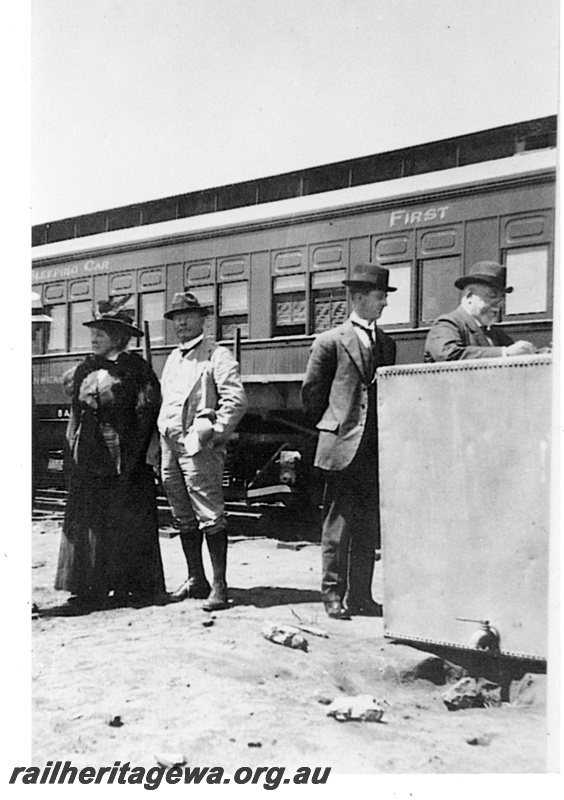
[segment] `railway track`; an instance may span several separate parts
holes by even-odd
[[[291,512],[281,504],[270,504],[249,506],[244,502],[227,501],[226,508],[230,536],[263,536],[290,541],[302,540],[311,541],[319,541],[319,528],[317,520]],[[60,488],[45,487],[37,490],[32,512],[32,518],[35,523],[42,520],[63,521],[67,490]],[[170,507],[163,496],[158,496],[157,501],[160,537],[171,538],[178,534],[174,527]]]

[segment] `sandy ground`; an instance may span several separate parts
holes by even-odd
[[[240,766],[331,767],[334,773],[537,773],[545,772],[545,715],[542,701],[524,708],[508,704],[495,708],[448,712],[441,697],[446,687],[406,674],[406,665],[420,663],[422,655],[411,648],[384,640],[382,619],[358,617],[348,622],[328,620],[321,606],[318,588],[320,557],[319,545],[308,543],[291,549],[275,539],[237,537],[230,541],[228,574],[233,607],[210,616],[200,609],[201,601],[191,600],[157,607],[109,609],[68,616],[67,594],[52,590],[60,533],[59,522],[41,521],[33,524],[33,600],[41,611],[32,622],[33,764],[43,767],[47,760],[71,760],[75,766],[111,766],[116,760],[150,768],[156,764],[155,755],[183,753],[191,766],[221,766],[230,774]],[[327,716],[327,701],[341,696],[368,693],[385,703],[385,714],[381,723],[339,722]],[[324,628],[329,639],[305,634],[310,648],[306,653],[271,643],[260,634],[265,623],[296,624],[297,620]],[[179,539],[160,538],[168,590],[174,590],[186,576]],[[377,564],[373,595],[381,600],[382,562]],[[122,722],[118,728],[108,723],[118,716]]]

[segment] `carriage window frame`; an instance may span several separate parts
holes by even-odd
[[[76,300],[68,302],[68,351],[72,353],[83,353],[91,351],[91,342],[89,329],[85,328],[83,333],[82,326],[82,322],[79,316],[76,322],[76,327],[73,312],[78,306],[84,306],[88,314],[88,319],[93,319],[92,308],[92,299],[85,300]],[[82,334],[83,344],[75,347],[74,340],[74,333]]]
[[[67,352],[68,341],[69,314],[67,301],[60,303],[53,303],[45,306],[45,313],[51,317],[51,323],[48,323],[49,326],[44,334],[43,354],[49,355]],[[63,314],[62,323],[60,327],[62,342],[62,347],[51,347],[53,333],[57,332],[57,309],[62,309]]]
[[[350,304],[346,288],[342,282],[347,276],[347,270],[343,268],[323,270],[317,269],[310,273],[309,283],[310,287],[309,310],[310,317],[309,330],[310,334],[318,334],[324,331],[333,329],[348,318]],[[319,299],[329,303],[330,327],[318,327],[317,323],[316,304]],[[334,318],[333,311],[333,303],[344,303],[344,312]],[[333,294],[338,295],[334,298]]]
[[[461,275],[462,265],[462,258],[461,254],[455,253],[449,253],[432,257],[420,258],[417,263],[418,284],[417,301],[416,328],[429,328],[437,318],[443,314],[448,313],[455,309],[459,305],[460,299],[460,292],[454,285],[454,281]],[[439,309],[437,315],[432,319],[424,319],[424,308],[425,296],[424,273],[425,265],[432,262],[448,261],[457,261],[454,279],[452,274],[449,274],[447,278],[442,278],[441,285],[444,287],[447,300],[443,308]]]
[[[395,286],[394,277],[395,270],[408,270],[408,278],[407,282],[409,294],[407,300],[407,319],[404,321],[388,321],[388,309],[390,302],[398,299],[403,305],[402,286],[396,286],[397,292],[387,293],[388,306],[383,310],[382,315],[377,322],[378,326],[384,329],[396,330],[411,329],[417,327],[414,323],[416,312],[416,271],[414,268],[414,263],[412,259],[401,261],[386,263],[385,268],[389,270],[389,286]]]
[[[160,316],[154,319],[148,319],[149,325],[150,344],[159,346],[166,344],[166,328],[164,315],[166,303],[166,292],[163,288],[152,291],[140,291],[138,294],[138,311],[137,318],[139,321],[139,326],[143,331],[145,322],[144,309],[144,298],[148,296],[152,297],[159,295],[162,300],[162,310]],[[154,338],[151,329],[151,323],[160,322],[160,335]]]
[[[308,329],[308,309],[307,286],[307,277],[305,272],[295,272],[284,275],[274,275],[272,283],[272,332],[274,337],[300,336],[305,335]],[[279,303],[290,303],[290,319],[288,324],[280,324],[279,319]],[[294,319],[294,311],[299,303],[302,307],[302,319]]]
[[[219,330],[219,339],[222,341],[232,341],[235,337],[230,332],[226,335],[226,329],[231,326],[238,328],[242,339],[249,339],[250,330],[249,329],[249,279],[245,277],[241,279],[221,281],[218,285],[217,300],[217,319]],[[224,308],[224,291],[233,288],[233,286],[240,286],[244,287],[244,295],[245,305],[240,307],[236,306]]]
[[[502,262],[507,271],[507,285],[514,285],[514,292],[505,297],[503,312],[503,320],[509,322],[536,320],[544,320],[552,318],[553,273],[552,268],[552,250],[549,243],[535,243],[514,247],[504,247],[502,257]],[[522,255],[531,252],[544,252],[546,256],[544,267],[545,310],[508,311],[507,307],[511,308],[512,302],[518,302],[523,295],[523,291],[512,276],[508,259],[512,255]]]

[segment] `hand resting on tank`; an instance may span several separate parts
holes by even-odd
[[[527,341],[523,340],[519,340],[510,345],[506,347],[506,352],[507,356],[525,355],[532,354],[536,353],[537,351],[534,345]]]

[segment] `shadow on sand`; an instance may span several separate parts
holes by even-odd
[[[321,595],[319,591],[286,587],[257,586],[247,589],[229,587],[229,594],[233,605],[252,606],[259,608],[267,608],[282,605],[290,605],[306,603],[321,603]]]

